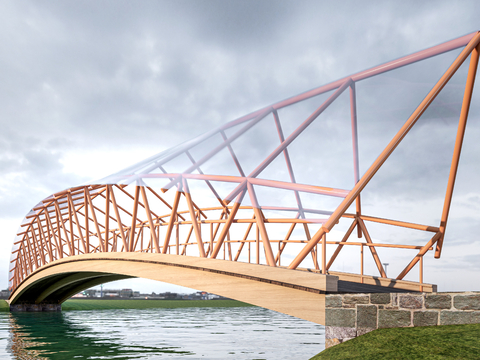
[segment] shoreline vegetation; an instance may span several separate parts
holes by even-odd
[[[69,299],[62,304],[62,311],[81,310],[92,310],[115,309],[138,309],[161,308],[174,308],[197,307],[243,307],[254,306],[249,304],[234,300],[166,300],[120,299],[116,300],[92,299]]]
[[[367,359],[480,359],[480,324],[470,324],[468,325],[452,325],[379,329],[327,349],[314,356],[309,360]]]
[[[250,304],[234,300],[163,300],[123,299],[116,299],[112,300],[108,299],[69,299],[62,304],[62,311],[89,310],[123,309],[138,309],[161,308],[174,308],[197,307],[244,307],[255,306]],[[9,311],[9,304],[4,300],[0,300],[0,311]]]

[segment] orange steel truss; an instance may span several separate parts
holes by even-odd
[[[344,246],[356,246],[361,249],[362,259],[359,275],[363,275],[363,249],[368,247],[381,277],[387,277],[377,250],[381,248],[410,249],[416,253],[396,278],[401,280],[420,262],[420,285],[423,281],[423,256],[431,249],[437,259],[441,254],[466,123],[474,84],[480,48],[480,31],[465,36],[355,74],[282,101],[228,123],[201,136],[106,178],[87,185],[78,186],[53,194],[35,206],[25,218],[13,246],[10,274],[10,288],[13,292],[27,276],[44,265],[64,257],[99,252],[145,252],[219,258],[297,269],[306,258],[314,265],[311,270],[326,274]],[[441,219],[438,225],[426,225],[370,216],[362,213],[361,196],[363,190],[468,57],[470,61]],[[458,55],[416,107],[393,138],[364,173],[360,174],[357,127],[357,96],[356,83],[457,49]],[[349,94],[354,184],[349,190],[324,186],[313,180],[309,183],[298,183],[290,151],[292,143],[344,93]],[[422,231],[433,234],[428,242],[420,246],[374,242],[367,228],[369,222]],[[266,123],[269,118],[271,131],[276,133],[276,143],[265,157],[239,156],[239,145],[252,129]],[[300,104],[322,94],[326,97],[317,109],[288,133],[282,128],[280,110]],[[303,206],[307,195],[338,200],[330,210]],[[289,179],[262,177],[262,173],[275,161],[281,161]],[[327,241],[327,235],[341,219],[351,222],[341,241]],[[302,247],[285,264],[285,248],[292,243]],[[263,188],[273,191],[272,201],[281,205],[272,205],[259,197]],[[283,195],[293,197],[295,205],[281,204]],[[223,162],[236,170],[215,170],[215,166]],[[347,241],[354,230],[363,241]],[[292,234],[300,229],[303,236],[294,238]],[[327,256],[327,246],[333,250],[333,255]],[[304,161],[315,155],[306,153]],[[229,154],[219,159],[217,154]]]

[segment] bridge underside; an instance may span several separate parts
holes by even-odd
[[[9,299],[10,305],[29,304],[56,304],[61,303],[78,292],[96,285],[122,279],[138,277],[161,281],[205,291],[266,308],[321,324],[325,324],[325,294],[341,292],[381,292],[418,291],[418,284],[402,281],[364,277],[363,282],[354,275],[346,274],[325,275],[306,271],[296,270],[253,264],[175,255],[140,253],[97,253],[93,254],[73,256],[53,262],[36,271],[26,278]],[[435,289],[430,286],[423,291],[431,291]]]

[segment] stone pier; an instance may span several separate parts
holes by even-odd
[[[470,292],[458,293],[450,292],[448,293],[382,293],[327,295],[325,299],[326,315],[325,343],[327,348],[380,328],[427,326],[480,323],[480,292]]]
[[[10,311],[13,312],[60,312],[61,310],[61,304],[16,304],[14,305],[10,305]]]

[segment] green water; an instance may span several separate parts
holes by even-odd
[[[324,349],[324,330],[323,326],[257,307],[203,308],[190,307],[173,309],[125,309],[66,311],[59,313],[0,313],[0,359],[49,359],[53,360],[76,359],[153,359],[174,358],[199,359],[307,359]]]

